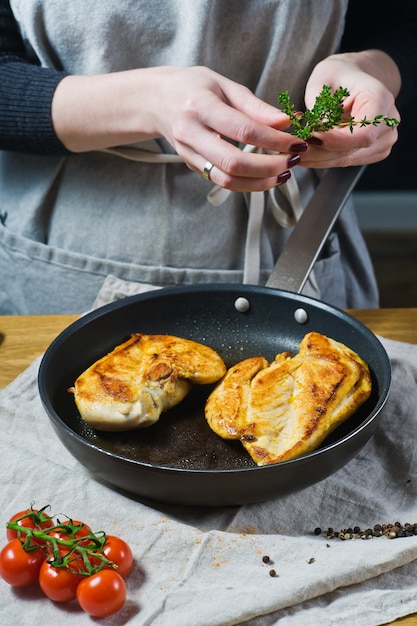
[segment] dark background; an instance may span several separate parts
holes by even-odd
[[[372,229],[363,232],[372,259],[380,293],[380,307],[417,307],[417,201],[416,206],[409,209],[414,212],[410,220],[410,228],[406,230],[381,229],[377,222]],[[410,104],[400,110],[401,116],[401,123],[399,127],[399,138],[388,158],[381,162],[368,166],[357,185],[355,190],[369,193],[385,191],[395,193],[417,191],[417,177],[415,151],[417,144],[417,125],[415,119],[414,105]],[[392,206],[393,221],[395,225],[395,206]]]
[[[417,143],[417,119],[414,102],[400,109],[401,121],[399,128],[399,138],[388,158],[381,162],[374,164],[368,166],[365,171],[356,188],[359,191],[403,190],[408,191],[417,189],[416,153]]]

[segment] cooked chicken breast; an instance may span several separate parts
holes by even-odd
[[[70,391],[74,393],[75,402],[83,420],[98,430],[118,431],[153,425],[158,420],[161,414],[177,404],[188,394],[194,384],[208,384],[216,382],[225,374],[226,368],[222,359],[215,351],[208,347],[190,340],[166,335],[154,335],[134,334],[130,339],[96,362],[78,377]]]
[[[332,430],[353,414],[371,394],[371,378],[367,364],[354,352],[346,346],[319,333],[312,332],[306,335],[300,345],[299,353],[293,357],[287,352],[277,355],[273,363],[269,364],[263,357],[249,358],[233,366],[208,398],[205,411],[206,418],[212,430],[225,439],[239,439],[257,464],[264,465],[291,459],[315,450]]]

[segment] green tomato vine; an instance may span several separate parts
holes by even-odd
[[[355,125],[362,127],[370,125],[375,126],[382,123],[393,129],[400,123],[396,118],[390,118],[381,114],[369,120],[365,117],[361,120],[355,120],[352,116],[348,119],[344,118],[345,113],[343,103],[345,98],[350,95],[349,91],[343,87],[338,88],[332,93],[330,85],[324,85],[321,92],[316,98],[314,106],[303,113],[296,109],[292,102],[288,91],[278,93],[278,102],[282,110],[291,119],[292,134],[304,140],[310,138],[314,132],[325,132],[335,127],[348,127],[352,133]]]
[[[82,530],[85,525],[76,523],[70,518],[64,523],[57,519],[55,525],[44,527],[44,524],[52,519],[45,512],[46,506],[35,512],[32,507],[19,517],[7,523],[7,528],[16,532],[24,550],[28,552],[42,548],[46,555],[46,561],[54,567],[71,569],[71,564],[76,563],[77,567],[76,573],[82,576],[90,576],[105,567],[118,568],[115,564],[104,556],[103,550],[106,539],[105,531],[93,532],[89,528],[81,537],[77,537],[78,531]],[[34,528],[22,526],[18,522],[27,518],[33,521]]]

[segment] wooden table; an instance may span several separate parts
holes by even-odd
[[[0,388],[5,387],[37,357],[41,354],[58,334],[71,323],[77,319],[77,315],[50,315],[46,316],[0,316]],[[360,320],[378,335],[400,341],[417,344],[417,308],[362,310],[349,311],[352,315]],[[417,626],[417,613],[390,623],[398,626]]]

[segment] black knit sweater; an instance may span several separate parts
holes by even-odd
[[[0,149],[39,154],[65,154],[69,153],[56,136],[51,119],[51,102],[57,85],[67,73],[53,69],[39,67],[28,60],[18,27],[11,12],[8,0],[0,0]],[[385,50],[396,62],[401,72],[403,85],[398,104],[410,102],[417,94],[417,2],[413,0],[397,0],[394,5],[384,0],[350,0],[341,50],[350,51],[372,48]]]
[[[58,83],[67,74],[52,69],[42,68],[26,61],[24,45],[18,28],[11,12],[8,0],[0,0],[0,149],[41,154],[64,154],[68,152],[57,138],[52,125],[51,114],[51,106],[52,98]]]

